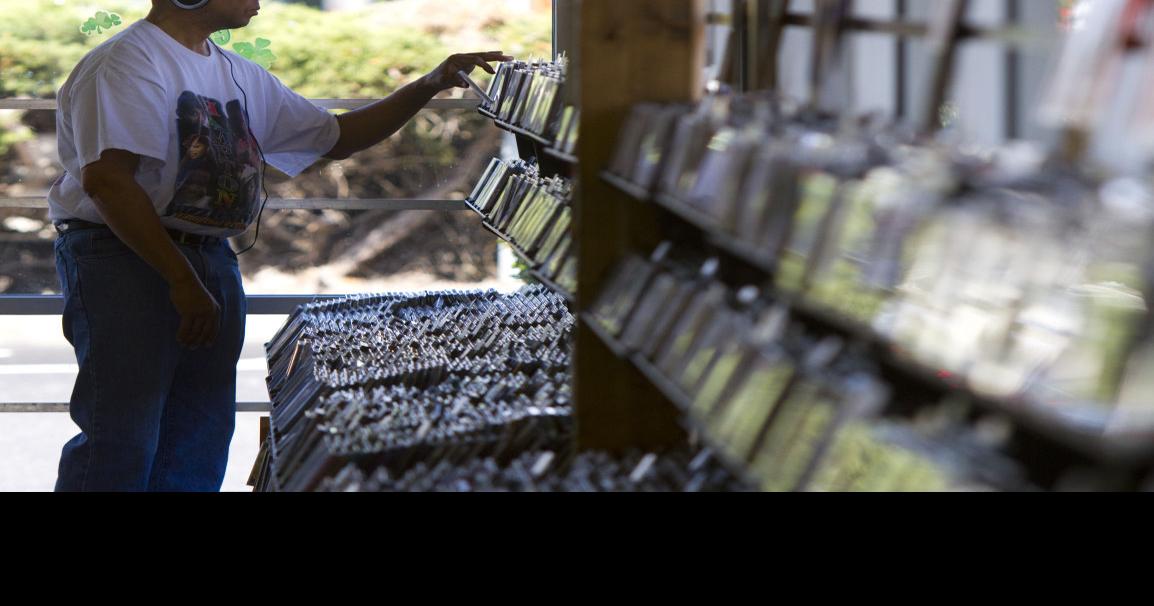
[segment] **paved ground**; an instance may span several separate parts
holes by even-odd
[[[76,374],[76,368],[71,349],[60,334],[59,317],[9,317],[0,319],[0,399],[7,402],[67,402]],[[66,413],[0,413],[0,491],[51,491],[54,484],[61,446],[80,431]],[[250,317],[246,343],[238,369],[238,401],[263,402],[268,400],[264,379],[266,373],[263,345],[284,322],[284,317]],[[240,413],[238,417],[223,491],[251,491],[245,484],[259,449],[259,413]]]

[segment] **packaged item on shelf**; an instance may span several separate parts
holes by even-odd
[[[576,154],[581,124],[581,111],[578,109],[574,109],[572,121],[564,135],[562,151],[567,154],[572,155]]]
[[[750,472],[766,491],[795,491],[805,489],[816,473],[840,429],[852,421],[873,417],[882,411],[889,398],[889,388],[876,377],[870,363],[847,354],[842,355],[840,362],[835,362],[833,356],[839,355],[842,346],[838,341],[827,339],[811,349],[785,394],[751,454]]]
[[[578,280],[577,276],[578,262],[576,257],[571,250],[567,255],[559,271],[554,275],[553,279],[563,288],[568,292],[572,293],[577,291]]]
[[[779,348],[788,315],[782,306],[773,306],[761,310],[751,318],[752,325],[746,333],[722,345],[715,362],[707,372],[700,386],[693,395],[691,413],[703,422],[710,418],[721,403],[733,401],[738,390],[742,388],[744,378],[749,376],[758,358]]]
[[[719,310],[702,332],[697,342],[692,345],[681,373],[673,377],[682,387],[691,400],[699,395],[701,384],[724,352],[733,352],[743,347],[747,336],[752,329],[752,307],[759,293],[753,287],[740,291],[726,307]]]
[[[792,385],[768,427],[763,439],[756,445],[750,466],[752,474],[760,480],[760,489],[770,492],[795,491],[800,486],[806,467],[816,454],[820,441],[832,431],[837,403],[832,392],[827,386],[802,377]]]
[[[557,275],[563,266],[570,236],[572,187],[565,179],[558,177],[541,177],[537,165],[521,160],[507,162],[494,160],[485,172],[470,198],[473,206],[484,215],[487,224],[502,235],[523,255],[532,261],[532,268],[543,267],[546,274],[551,278]]]
[[[634,351],[641,349],[642,343],[656,330],[655,326],[661,315],[661,310],[669,304],[670,299],[678,284],[678,279],[665,268],[658,268],[650,286],[643,292],[636,311],[620,337],[621,342],[627,348]]]
[[[744,125],[723,127],[714,135],[702,160],[700,169],[696,179],[689,190],[685,201],[713,219],[722,230],[728,233],[735,233],[737,226],[737,209],[735,204],[743,183],[747,180],[753,159],[756,153],[764,144],[769,132],[769,123],[763,120],[752,120]]]
[[[615,267],[592,311],[599,323],[614,337],[619,337],[627,324],[635,306],[649,282],[655,269],[653,263],[639,256],[633,255],[627,257]]]
[[[831,230],[828,263],[824,271],[818,270],[807,293],[807,298],[863,325],[867,325],[876,317],[888,293],[871,287],[868,279],[873,247],[877,241],[883,206],[889,203],[890,192],[900,186],[900,177],[891,169],[886,167],[873,170],[844,200],[841,212]]]
[[[499,98],[498,108],[495,112],[499,120],[508,122],[516,109],[523,102],[524,90],[524,85],[528,80],[528,64],[521,62],[514,62],[510,64],[511,68],[507,81],[503,86],[502,92]]]
[[[662,350],[657,352],[654,360],[656,364],[667,377],[677,377],[682,373],[687,356],[691,353],[691,347],[700,337],[714,315],[720,312],[726,302],[727,290],[723,285],[717,282],[712,282],[693,294],[684,315],[677,320],[670,335],[670,339]]]
[[[560,238],[553,249],[545,252],[542,258],[542,267],[547,276],[555,276],[560,272],[567,259],[574,255],[573,248],[573,238],[571,232],[566,232]]]
[[[629,180],[641,152],[641,142],[647,133],[654,115],[661,106],[654,104],[638,104],[633,107],[623,123],[618,135],[613,154],[608,165],[609,172],[619,177]]]
[[[680,118],[689,112],[691,108],[681,105],[641,104],[634,106],[622,126],[608,168],[609,172],[648,191],[653,191],[667,156],[671,138]]]
[[[735,233],[739,240],[750,244],[763,252],[765,258],[776,261],[786,238],[785,234],[795,212],[800,199],[798,170],[790,160],[786,149],[770,143],[764,146],[754,154],[747,178],[737,196],[738,205],[734,213],[736,218]]]
[[[724,122],[725,111],[728,106],[726,98],[719,96],[711,96],[702,101],[694,111],[684,115],[677,120],[668,155],[662,167],[662,171],[656,187],[657,191],[675,198],[682,199],[696,180],[701,163],[711,139]]]
[[[571,155],[575,154],[580,127],[580,111],[572,105],[566,105],[556,122],[551,138],[553,149],[563,154]]]
[[[650,326],[643,339],[637,345],[640,354],[650,360],[656,360],[659,352],[664,351],[668,344],[673,338],[673,332],[675,325],[685,314],[696,292],[705,287],[707,280],[703,280],[699,273],[688,270],[680,272],[675,268],[671,270],[676,276],[674,286],[666,300],[658,305]]]
[[[649,191],[653,191],[666,161],[673,131],[679,118],[689,111],[688,107],[680,105],[670,105],[668,106],[653,106],[649,109],[653,114],[648,121],[646,128],[638,143],[639,148],[635,163],[625,176],[632,182]]]
[[[814,269],[824,261],[824,255],[827,249],[829,232],[836,219],[850,185],[842,182],[835,175],[819,170],[805,171],[800,178],[800,200],[777,265],[776,286],[784,292],[797,293],[807,289]]]
[[[553,139],[568,143],[569,137],[575,137],[575,132],[568,132],[559,140],[558,124],[563,112],[562,93],[568,61],[563,56],[556,62],[537,61],[515,61],[500,64],[488,94],[493,100],[494,104],[482,103],[482,109],[511,126],[518,127],[543,139],[548,135],[553,135]],[[572,124],[572,116],[567,123]]]
[[[743,375],[737,378],[730,397],[716,400],[701,398],[694,403],[693,412],[708,431],[713,444],[732,460],[747,466],[764,431],[770,426],[772,417],[781,399],[789,390],[795,378],[797,367],[791,354],[774,344],[752,350],[750,360]]]
[[[556,219],[548,228],[544,234],[536,250],[532,251],[536,258],[546,260],[557,247],[565,235],[570,233],[572,218],[572,211],[570,206],[562,206],[559,210]]]
[[[503,62],[498,64],[487,95],[491,103],[487,100],[483,100],[480,106],[482,110],[492,113],[496,113],[499,109],[503,100],[503,95],[507,84],[513,71],[513,62]]]
[[[645,346],[663,335],[669,323],[679,316],[690,293],[679,294],[679,289],[683,282],[688,282],[690,291],[699,286],[712,277],[712,272],[716,271],[715,262],[706,262],[703,266],[698,258],[674,258],[676,253],[672,242],[666,241],[657,247],[648,260],[654,267],[652,276],[620,336],[621,343],[630,351],[642,351],[647,358],[652,358],[653,345]],[[697,273],[692,267],[695,262],[702,267]]]
[[[946,403],[927,408],[915,418],[879,420],[861,416],[851,419],[841,426],[804,490],[822,492],[863,492],[1030,491],[1039,489],[1027,478],[1024,467],[1002,453],[1004,437],[990,436],[966,419],[966,409]]]

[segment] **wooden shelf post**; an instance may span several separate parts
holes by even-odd
[[[654,209],[631,199],[603,182],[597,174],[607,166],[614,149],[617,132],[633,105],[642,102],[686,102],[698,99],[704,89],[704,0],[584,0],[580,5],[580,32],[578,36],[579,99],[582,116],[577,156],[581,158],[576,207],[575,236],[579,249],[579,311],[589,310],[599,294],[609,271],[627,252],[652,250],[659,236]],[[616,358],[587,327],[578,328],[575,377],[577,441],[580,450],[597,449],[618,452],[628,448],[660,448],[684,441],[677,410],[625,359]]]

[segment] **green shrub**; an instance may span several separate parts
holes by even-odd
[[[547,15],[532,17],[489,17],[483,20],[445,10],[445,3],[438,0],[399,0],[372,5],[363,11],[326,13],[300,4],[267,4],[247,28],[232,31],[228,47],[234,50],[237,44],[255,44],[257,38],[267,39],[276,58],[269,69],[297,92],[312,97],[358,97],[383,95],[431,70],[451,52],[492,49],[471,47],[484,44],[518,55],[548,56],[549,50],[549,21]],[[5,7],[4,19],[0,20],[0,97],[27,96],[52,97],[77,61],[89,50],[146,14],[147,3],[139,1],[109,0],[94,4],[40,0],[23,0]],[[80,29],[100,11],[121,15],[123,25],[87,36]],[[489,12],[490,8],[478,3],[478,11]]]
[[[550,48],[548,15],[528,17],[502,13],[500,8],[477,2],[474,16],[457,7],[449,12],[441,0],[400,0],[375,4],[361,11],[328,13],[300,4],[267,3],[248,27],[230,32],[228,49],[260,53],[258,38],[268,39],[267,49],[275,58],[269,67],[285,84],[308,98],[354,98],[381,97],[431,70],[451,52],[498,49],[519,56],[547,56]],[[148,3],[140,0],[106,0],[96,4],[58,0],[25,0],[7,5],[0,23],[0,97],[52,98],[82,55],[147,14]],[[415,145],[404,153],[422,153],[436,159],[450,158],[454,150],[434,137],[417,134],[422,140],[396,143]],[[122,24],[88,35],[81,31],[100,11],[119,14]],[[0,133],[0,155],[4,154],[16,135]]]

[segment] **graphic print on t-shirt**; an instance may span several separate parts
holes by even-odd
[[[180,157],[174,195],[164,215],[195,224],[232,230],[244,230],[255,215],[260,178],[261,161],[256,143],[251,135],[243,109],[238,100],[229,101],[224,107],[220,102],[186,90],[179,97],[176,109],[180,150]]]

